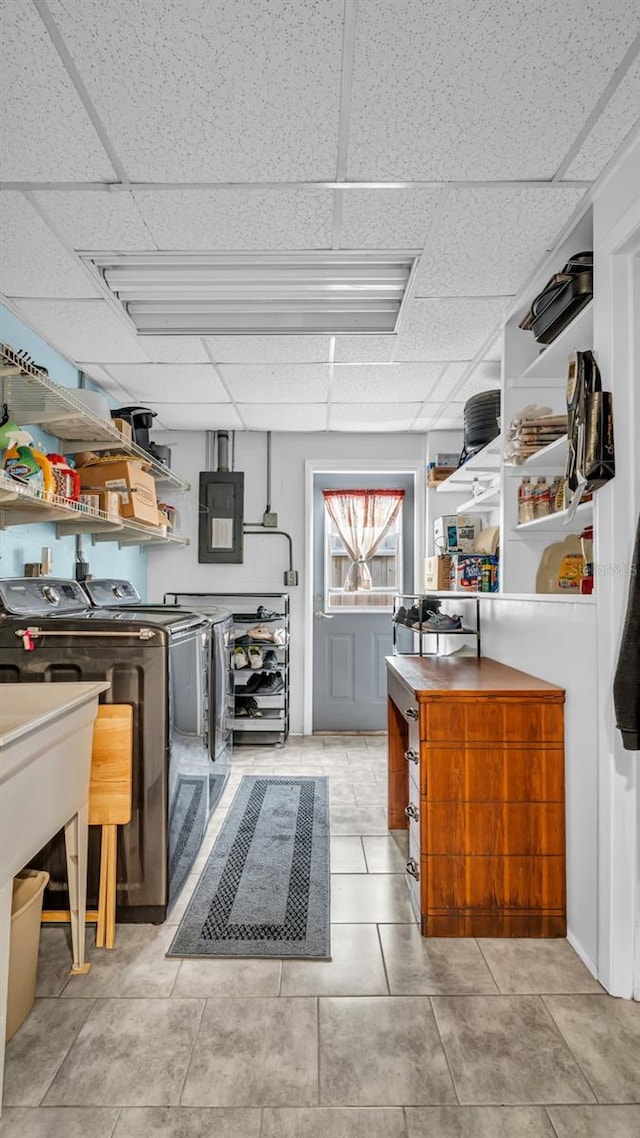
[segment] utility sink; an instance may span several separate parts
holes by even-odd
[[[73,949],[73,973],[89,969],[84,963],[84,930],[86,910],[86,870],[89,786],[93,731],[100,693],[111,687],[108,682],[0,684],[0,1105],[1,1109],[12,888],[13,877],[61,828],[65,829],[68,883],[71,902],[71,926]]]

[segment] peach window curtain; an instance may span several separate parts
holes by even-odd
[[[323,494],[326,512],[334,523],[351,559],[344,586],[345,593],[372,589],[372,579],[368,563],[382,543],[386,535],[400,512],[405,490],[324,490]]]

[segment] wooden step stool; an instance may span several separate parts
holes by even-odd
[[[87,923],[96,923],[96,947],[112,949],[115,944],[116,885],[117,877],[117,826],[126,824],[131,820],[132,806],[132,767],[133,713],[131,705],[105,704],[99,706],[94,728],[89,797],[89,824],[102,826],[98,910],[86,912]],[[67,910],[43,911],[42,918],[43,923],[69,922],[71,916]]]

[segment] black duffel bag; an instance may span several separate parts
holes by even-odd
[[[524,330],[531,330],[536,340],[544,345],[551,343],[593,297],[593,254],[590,250],[572,255],[561,272],[553,275],[542,290],[533,300],[529,311],[518,327]]]

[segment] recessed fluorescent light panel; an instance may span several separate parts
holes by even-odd
[[[416,264],[418,253],[337,252],[294,254],[204,254],[151,252],[138,254],[86,254],[85,259],[99,274],[104,286],[116,297],[141,335],[201,335],[392,333],[396,331],[403,304]]]

